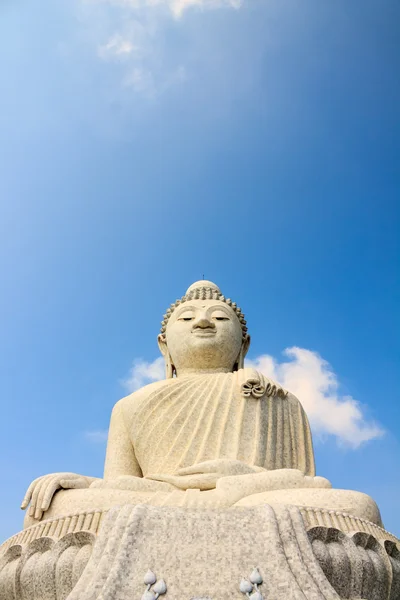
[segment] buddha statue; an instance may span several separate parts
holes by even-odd
[[[29,527],[43,520],[94,510],[106,511],[114,506],[148,504],[154,506],[200,508],[238,508],[264,504],[305,506],[344,511],[381,526],[379,510],[372,499],[358,491],[334,490],[327,479],[316,476],[311,433],[307,417],[298,399],[269,378],[244,364],[250,341],[244,316],[237,304],[224,296],[216,285],[209,281],[198,281],[189,287],[185,295],[170,306],[164,316],[158,344],[165,361],[167,379],[147,385],[119,401],[112,410],[103,479],[68,473],[57,473],[40,477],[29,486],[21,507],[27,510],[24,526]]]

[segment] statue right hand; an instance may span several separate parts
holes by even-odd
[[[21,509],[25,510],[30,502],[29,516],[37,520],[41,519],[44,512],[48,510],[55,492],[59,489],[71,489],[86,488],[90,485],[94,478],[84,476],[73,473],[57,473],[43,476],[34,480],[30,485],[21,504]]]

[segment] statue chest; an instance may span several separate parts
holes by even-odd
[[[195,464],[201,461],[222,458],[241,460],[250,464],[261,464],[265,454],[265,442],[268,418],[268,397],[256,398],[243,396],[235,374],[222,374],[205,380],[197,377],[195,381],[167,387],[152,394],[138,408],[134,417],[130,433],[136,456],[142,469],[144,475],[151,473],[174,473],[178,468]]]

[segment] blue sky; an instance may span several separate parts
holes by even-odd
[[[280,378],[292,383],[311,416],[318,472],[338,487],[368,492],[379,504],[386,527],[399,535],[399,307],[399,111],[400,101],[398,28],[400,5],[394,1],[248,0],[234,1],[146,0],[43,0],[40,12],[28,0],[7,1],[0,6],[0,64],[3,84],[0,99],[0,264],[2,284],[0,299],[0,390],[2,401],[0,468],[2,479],[0,534],[1,540],[21,529],[23,515],[18,506],[30,481],[42,474],[66,470],[100,477],[104,458],[104,436],[113,404],[126,393],[134,377],[145,383],[154,375],[158,353],[156,338],[164,309],[204,274],[244,308],[252,337],[250,358],[268,365]]]

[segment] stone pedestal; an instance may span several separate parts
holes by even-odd
[[[127,505],[113,508],[105,513],[87,513],[42,522],[16,535],[0,547],[0,600],[164,600],[237,600],[248,597],[254,600],[336,600],[341,599],[400,600],[400,543],[395,537],[372,523],[340,512],[280,505],[265,505],[243,508],[206,510]]]

